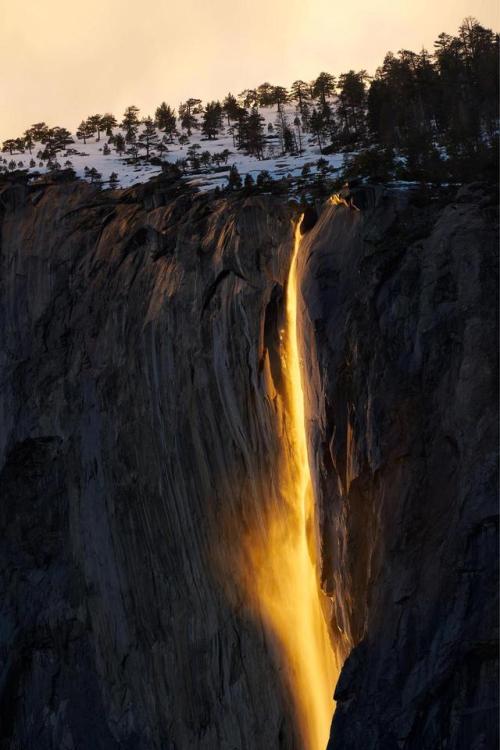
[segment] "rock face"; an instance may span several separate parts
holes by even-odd
[[[244,529],[264,518],[266,505],[280,501],[276,470],[282,448],[280,346],[283,298],[293,240],[293,209],[270,197],[215,200],[191,195],[168,179],[133,189],[103,194],[82,183],[0,186],[0,516],[0,749],[5,750],[300,750],[289,699],[261,625],[250,617],[231,567]],[[356,195],[355,208],[329,205],[309,219],[301,245],[302,327],[310,453],[318,500],[323,587],[334,600],[333,631],[346,661],[337,687],[330,750],[493,748],[496,729],[495,615],[496,505],[496,332],[495,209],[483,189],[469,188],[447,207],[374,191]]]
[[[352,648],[334,693],[337,703],[329,750],[376,750],[495,747],[498,741],[497,642],[497,284],[497,199],[479,186],[462,189],[450,205],[416,205],[416,199],[399,199],[377,189],[365,196],[366,209],[360,212],[343,206],[327,206],[301,247],[304,339],[311,456],[320,510],[323,560],[322,581],[335,600],[334,630],[340,630],[346,653]]]
[[[1,448],[0,685],[1,747],[18,750],[122,748],[174,750],[294,747],[294,730],[288,702],[261,630],[244,611],[242,591],[230,603],[212,567],[214,547],[224,563],[224,551],[236,541],[223,533],[234,517],[233,533],[272,496],[272,475],[279,444],[272,375],[278,338],[279,300],[288,269],[293,229],[290,210],[272,199],[206,202],[168,186],[103,194],[84,184],[70,183],[36,188],[9,185],[1,194]],[[230,555],[224,572],[231,583]]]

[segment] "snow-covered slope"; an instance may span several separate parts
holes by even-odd
[[[167,143],[168,151],[161,152],[161,160],[173,163],[187,158],[188,149],[195,144],[199,145],[198,155],[207,150],[212,155],[226,150],[230,152],[226,163],[218,167],[211,165],[195,171],[187,167],[185,179],[202,190],[210,190],[217,186],[225,187],[230,167],[235,165],[242,177],[249,173],[255,178],[264,169],[275,179],[290,176],[299,177],[305,164],[310,165],[310,174],[317,172],[317,163],[320,158],[326,161],[331,172],[339,169],[344,162],[345,154],[322,155],[316,142],[310,133],[301,133],[302,151],[300,155],[281,155],[280,139],[276,132],[268,132],[269,123],[275,124],[278,113],[276,107],[262,107],[259,111],[264,120],[266,143],[263,160],[236,149],[227,124],[214,140],[209,140],[201,134],[201,129],[193,130],[188,144],[180,144],[177,136],[173,143]],[[147,163],[142,155],[137,161],[126,155],[120,156],[111,143],[109,155],[103,152],[109,137],[102,133],[99,141],[94,138],[87,139],[85,145],[73,132],[74,144],[70,144],[66,152],[62,152],[57,156],[60,167],[71,166],[79,177],[88,178],[86,171],[94,168],[101,176],[104,187],[108,186],[111,173],[118,175],[118,186],[127,187],[144,181],[161,172],[161,165]],[[37,154],[44,146],[36,143],[31,154],[27,151],[21,153],[3,154],[3,166],[5,170],[11,162],[16,162],[16,168],[24,168],[33,173],[47,171],[47,162],[42,166]],[[292,104],[284,108],[290,128],[294,129],[293,122],[298,112]],[[114,135],[123,131],[119,128],[113,128]],[[36,162],[35,166],[29,166],[32,159]],[[158,157],[158,153],[154,150],[151,155]],[[160,138],[163,134],[158,131]]]

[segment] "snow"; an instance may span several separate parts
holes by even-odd
[[[269,134],[267,128],[269,122],[275,125],[278,112],[276,107],[260,107],[259,112],[264,119],[264,130],[266,138],[265,158],[260,160],[236,149],[225,120],[223,131],[213,140],[205,139],[200,130],[193,130],[187,145],[180,145],[176,136],[172,144],[167,144],[168,151],[160,155],[163,161],[174,163],[179,159],[185,159],[189,148],[194,144],[201,146],[198,152],[208,151],[212,154],[227,150],[231,152],[226,165],[220,168],[213,167],[203,168],[197,173],[188,172],[184,178],[191,184],[195,185],[202,191],[211,190],[216,186],[225,187],[231,166],[235,165],[243,179],[246,174],[251,174],[255,179],[261,171],[266,170],[275,179],[289,176],[298,177],[304,165],[309,164],[313,175],[316,171],[316,163],[320,158],[326,161],[333,172],[343,166],[347,154],[339,153],[327,155],[321,154],[318,145],[309,133],[301,133],[303,153],[299,155],[279,155],[280,145],[277,133]],[[113,171],[118,175],[118,187],[127,187],[144,182],[161,172],[161,166],[146,164],[143,155],[135,165],[128,155],[119,156],[110,143],[111,154],[103,154],[103,148],[109,139],[103,132],[99,142],[95,138],[87,139],[86,145],[73,134],[74,144],[69,144],[67,152],[58,153],[58,161],[63,169],[68,159],[79,178],[87,178],[85,168],[95,168],[101,175],[105,187]],[[31,156],[28,152],[3,155],[5,168],[11,160],[23,162],[22,168],[34,172],[45,173],[48,167],[40,167],[36,154],[45,147],[36,143]],[[298,113],[293,104],[284,108],[290,129],[294,129],[293,122]],[[36,163],[36,167],[29,167],[31,157]],[[122,131],[118,128],[113,128],[114,135]],[[274,154],[269,153],[274,145]],[[164,134],[158,131],[160,139]],[[197,119],[201,123],[201,114]]]

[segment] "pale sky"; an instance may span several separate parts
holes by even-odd
[[[498,0],[313,0],[107,0],[0,0],[0,140],[21,135],[32,123],[41,121],[74,129],[85,116],[110,111],[120,118],[126,105],[139,105],[142,115],[151,114],[163,99],[175,107],[191,95],[202,99],[221,98],[229,91],[236,93],[266,81],[287,86],[297,78],[310,80],[323,70],[338,74],[353,68],[374,72],[387,51],[405,48],[419,51],[423,45],[432,50],[432,43],[440,32],[455,33],[463,17],[473,14],[483,25],[499,30]]]

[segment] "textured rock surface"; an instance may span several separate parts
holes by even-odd
[[[0,187],[1,254],[0,317],[0,747],[4,750],[114,750],[298,750],[288,698],[261,628],[249,615],[231,568],[241,534],[264,515],[264,505],[280,501],[276,473],[281,447],[279,334],[283,292],[292,244],[291,210],[271,197],[207,202],[167,182],[105,195],[84,184]],[[482,188],[469,188],[446,208],[431,201],[421,205],[375,191],[358,196],[362,211],[327,205],[301,245],[304,353],[312,462],[319,500],[323,587],[335,598],[333,629],[347,658],[336,692],[337,707],[330,750],[461,749],[495,747],[496,725],[496,493],[496,215],[493,199]]]
[[[223,552],[235,542],[241,524],[258,512],[259,503],[273,499],[272,474],[279,443],[272,371],[278,337],[279,301],[292,246],[291,211],[271,199],[208,203],[166,185],[104,195],[83,184],[60,184],[28,190],[22,186],[8,186],[1,191],[1,325],[0,482],[2,538],[0,545],[0,746],[9,750],[86,749],[288,748],[295,746],[286,697],[261,631],[240,605],[230,606],[211,570],[214,544]],[[223,537],[229,515],[234,538]]]
[[[336,687],[337,706],[329,747],[333,750],[488,748],[497,746],[497,340],[497,197],[479,186],[462,189],[452,203],[444,208],[431,201],[421,206],[373,190],[362,213],[340,206],[327,206],[301,247],[305,360],[308,371],[307,403],[315,479],[320,502],[323,549],[323,585],[335,596],[335,629],[339,628],[347,650],[354,645]]]

